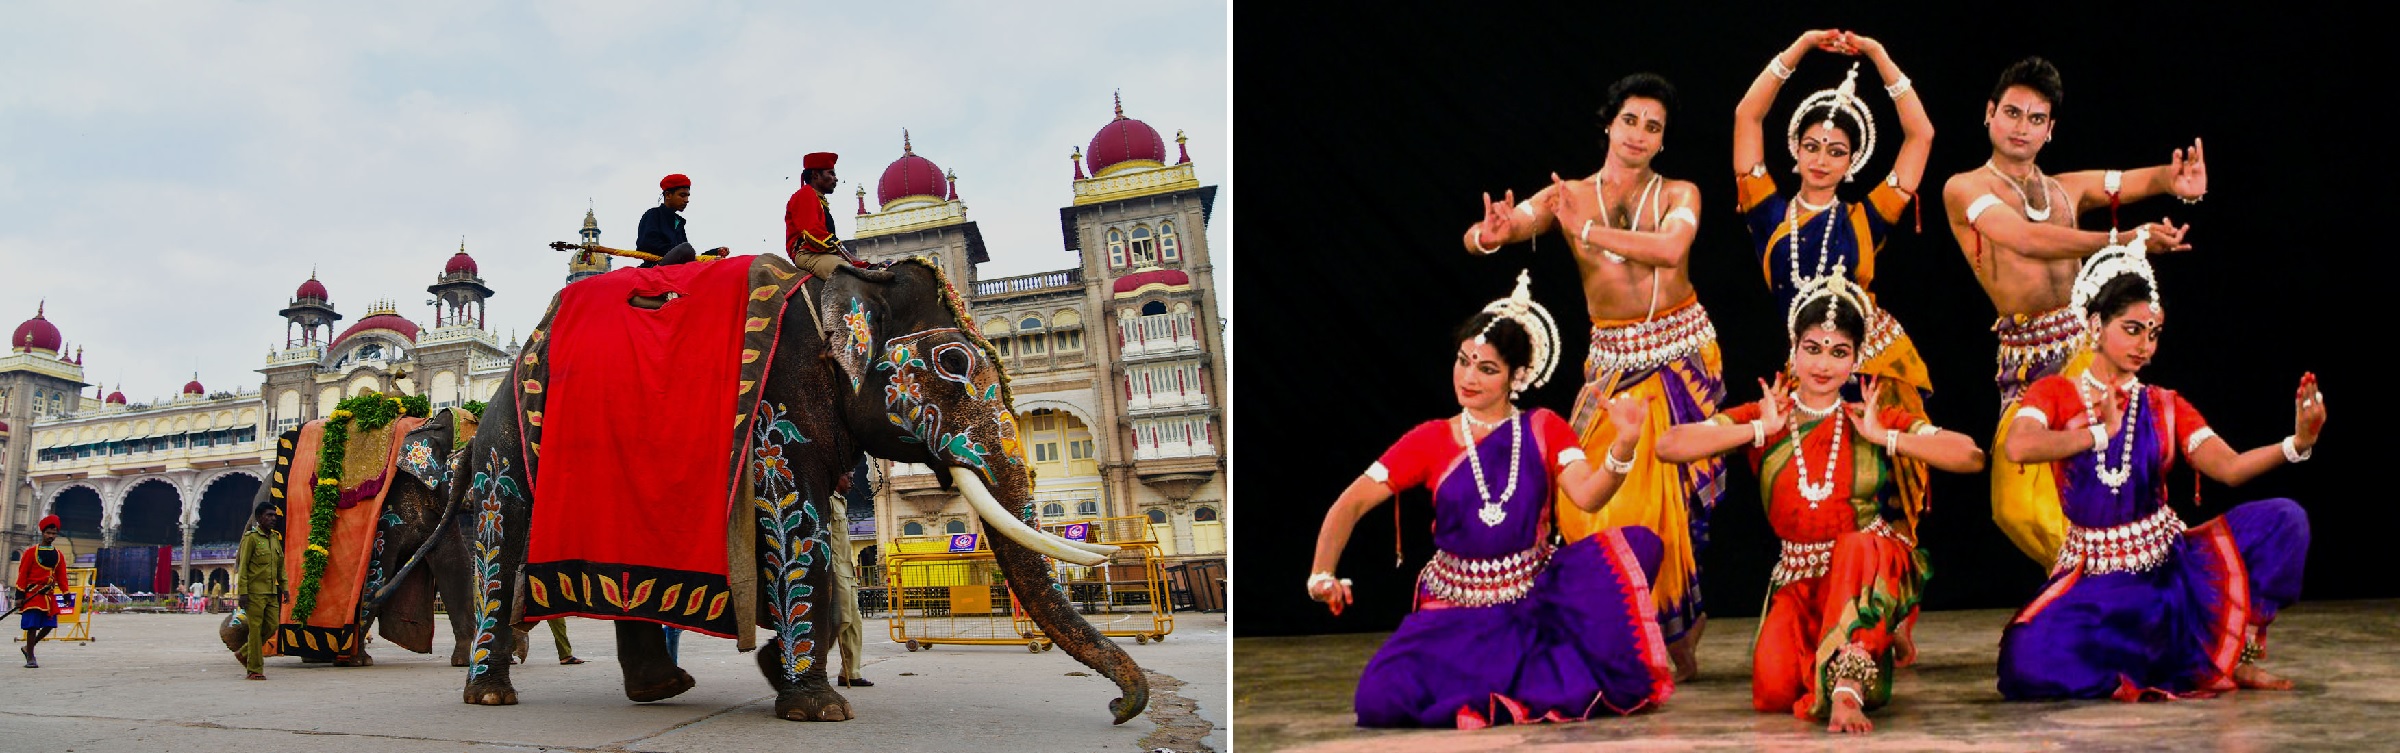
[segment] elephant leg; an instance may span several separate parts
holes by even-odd
[[[476,634],[474,614],[473,565],[470,547],[466,543],[465,533],[454,526],[445,532],[444,540],[428,556],[425,566],[429,567],[438,593],[445,607],[454,638],[454,648],[451,660],[452,667],[467,667]]]
[[[778,694],[774,713],[780,718],[798,721],[845,721],[856,717],[850,703],[830,685],[824,663],[835,641],[839,625],[831,601],[834,591],[826,558],[831,555],[823,525],[827,504],[823,491],[804,481],[797,495],[764,497],[785,502],[770,509],[762,505],[759,531],[762,599],[776,636],[760,650],[760,667]]]
[[[474,461],[473,482],[465,491],[473,523],[471,531],[472,571],[475,576],[473,610],[476,631],[464,696],[465,703],[484,705],[514,705],[518,698],[510,680],[511,660],[518,636],[507,622],[513,619],[516,595],[514,587],[526,562],[531,500],[521,492],[529,486],[511,474],[510,461],[495,447]]]
[[[659,624],[632,620],[617,620],[614,624],[626,697],[636,702],[652,702],[674,697],[694,687],[695,679],[669,659],[663,630]]]

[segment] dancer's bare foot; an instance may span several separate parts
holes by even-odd
[[[1833,733],[1843,733],[1864,734],[1872,731],[1873,725],[1866,715],[1859,699],[1863,697],[1854,681],[1843,680],[1834,693],[1827,731]]]
[[[2292,681],[2265,671],[2255,664],[2244,663],[2237,665],[2232,674],[2232,678],[2238,687],[2246,689],[2263,690],[2291,690],[2294,686]]]
[[[1692,681],[1698,677],[1697,646],[1704,632],[1707,619],[1704,613],[1697,618],[1681,640],[1668,645],[1668,651],[1675,668],[1674,681],[1680,683]]]
[[[1901,629],[1894,634],[1895,667],[1906,667],[1913,666],[1917,660],[1917,651],[1913,639],[1912,623],[1904,623]]]

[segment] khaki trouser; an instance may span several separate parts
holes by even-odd
[[[845,517],[835,516],[827,525],[834,584],[834,596],[840,621],[837,644],[841,654],[840,678],[856,679],[860,676],[857,670],[859,657],[863,655],[862,616],[858,608],[857,586],[851,550],[847,538]],[[840,498],[835,497],[836,505],[842,504]]]
[[[248,671],[252,673],[263,673],[263,648],[277,626],[280,613],[280,602],[276,594],[249,594],[244,597],[248,605],[242,608],[243,620],[248,629],[247,641],[241,656]]]
[[[820,278],[830,279],[836,268],[851,265],[840,255],[832,253],[813,253],[812,252],[794,252],[793,257],[796,266]]]

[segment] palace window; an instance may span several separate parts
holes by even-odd
[[[1055,333],[1057,351],[1081,351],[1080,330]]]
[[[912,536],[921,536],[925,534],[925,530],[922,523],[912,521],[904,524],[902,531],[903,535]]]
[[[1124,235],[1119,230],[1110,229],[1105,233],[1111,268],[1123,268],[1127,263]]]
[[[1155,240],[1150,229],[1145,226],[1138,226],[1132,231],[1131,252],[1132,261],[1136,266],[1157,264],[1157,253]]]
[[[1078,503],[1077,510],[1078,514],[1083,515],[1099,515],[1099,507],[1096,500],[1086,500]]]
[[[1168,262],[1177,262],[1180,258],[1179,240],[1174,227],[1171,222],[1166,222],[1161,225],[1159,232],[1159,246],[1163,259]]]
[[[1146,516],[1151,524],[1165,524],[1169,521],[1167,515],[1164,511],[1156,509],[1151,509],[1146,512]]]
[[[1218,519],[1217,511],[1210,507],[1198,507],[1194,512],[1194,522],[1212,522]]]
[[[1066,509],[1062,504],[1056,503],[1047,503],[1042,508],[1042,515],[1046,518],[1056,518],[1063,517],[1066,513]]]
[[[959,534],[967,532],[967,526],[963,521],[957,520],[950,520],[945,525],[945,532],[949,534]]]

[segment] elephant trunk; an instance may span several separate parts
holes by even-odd
[[[437,491],[444,499],[444,507],[428,537],[396,570],[382,587],[368,597],[361,609],[372,609],[390,598],[401,586],[409,572],[421,563],[442,539],[454,516],[464,495],[451,488],[452,484],[445,483]],[[450,457],[448,479],[465,478],[464,469],[469,453],[459,452]]]
[[[1104,562],[1108,555],[1065,544],[1077,543],[1035,531],[1000,505],[979,477],[956,469],[952,477],[989,526],[1004,534],[990,539],[991,550],[1019,604],[1050,639],[1082,663],[1102,673],[1118,685],[1123,695],[1109,704],[1115,723],[1121,724],[1139,715],[1147,707],[1147,678],[1141,667],[1122,649],[1076,612],[1061,587],[1056,584],[1051,566],[1043,555],[1055,551],[1052,556],[1077,562],[1094,558]],[[1009,524],[1033,534],[1029,543],[1022,543]]]

